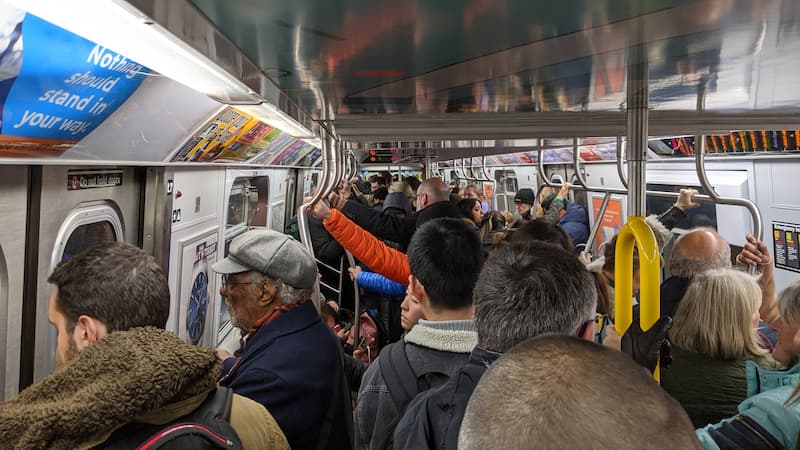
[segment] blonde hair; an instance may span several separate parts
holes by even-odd
[[[777,301],[781,319],[785,323],[796,323],[800,322],[800,281],[798,281],[793,283],[779,293]]]
[[[747,359],[769,353],[759,345],[759,339],[753,324],[753,316],[761,305],[762,293],[754,278],[746,273],[730,269],[714,269],[695,275],[678,307],[670,334],[672,343],[685,350],[701,353],[713,358],[726,360]]]
[[[397,182],[392,182],[389,188],[389,192],[399,192],[405,194],[407,198],[411,199],[414,197],[414,193],[408,183],[401,181],[395,181]]]

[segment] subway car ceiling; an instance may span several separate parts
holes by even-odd
[[[733,130],[796,130],[800,89],[794,79],[800,64],[800,3],[788,0],[666,0],[638,1],[567,0],[556,5],[525,1],[346,1],[256,2],[251,0],[211,1],[206,0],[75,2],[0,0],[4,13],[0,98],[4,100],[0,153],[2,163],[102,163],[160,165],[209,162],[265,166],[315,166],[321,163],[321,137],[332,135],[356,150],[361,161],[369,162],[369,149],[387,148],[399,141],[420,142],[409,151],[400,144],[398,159],[417,160],[435,156],[438,160],[569,147],[574,136],[591,145],[613,144],[627,133],[627,82],[638,74],[646,79],[649,136],[725,135]]]

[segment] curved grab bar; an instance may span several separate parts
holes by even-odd
[[[580,169],[580,160],[581,160],[577,142],[577,137],[573,141],[573,160],[576,177],[578,184],[586,190],[589,191],[601,192],[617,194],[627,194],[627,190],[623,189],[605,187],[601,186],[589,186],[584,175]]]
[[[468,181],[479,181],[477,177],[476,177],[474,173],[473,162],[472,158],[462,158],[462,165],[464,173]],[[467,171],[467,160],[469,160],[469,174]]]
[[[432,177],[437,177],[442,178],[441,172],[439,168],[439,163],[437,162],[432,162],[431,165],[431,173]]]
[[[640,326],[643,331],[649,330],[658,320],[660,313],[660,252],[652,230],[641,216],[632,216],[619,233],[615,253],[615,302],[616,308],[615,329],[621,337],[633,323],[633,306],[632,302],[633,294],[632,284],[633,278],[633,256],[634,244],[638,251],[641,283],[640,288]],[[660,368],[657,364],[653,377],[657,383],[660,379]]]
[[[466,179],[466,176],[462,169],[461,171],[458,166],[458,159],[453,159],[453,169],[458,179]]]
[[[704,190],[708,193],[708,197],[715,203],[729,205],[742,206],[746,208],[750,214],[753,221],[753,234],[759,241],[763,241],[763,220],[760,210],[756,204],[749,199],[745,199],[719,196],[709,181],[704,167],[705,147],[705,135],[699,135],[695,137],[695,160],[696,170],[700,183]],[[756,274],[757,266],[749,266],[748,270],[752,275]]]
[[[314,253],[308,221],[306,214],[308,210],[319,201],[332,192],[338,182],[340,164],[339,164],[335,147],[336,143],[335,138],[331,136],[323,128],[322,132],[323,138],[323,144],[322,179],[316,193],[313,193],[310,201],[302,204],[298,209],[297,218],[301,240],[313,258]],[[318,311],[320,307],[320,291],[318,280],[314,285],[314,295],[312,300]]]
[[[622,140],[621,136],[617,136],[616,141],[616,152],[617,158],[616,162],[618,174],[621,182],[627,191],[628,185],[627,174],[625,173],[624,164],[622,144]]]
[[[544,167],[544,161],[543,157],[544,149],[538,149],[537,152],[537,165],[539,173],[543,180],[543,185],[550,187],[560,187],[563,185],[560,183],[553,183],[546,177],[546,173]]]

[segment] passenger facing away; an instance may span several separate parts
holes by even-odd
[[[37,449],[135,448],[172,422],[198,411],[207,399],[214,398],[216,383],[222,367],[213,350],[190,345],[164,330],[170,308],[169,290],[165,276],[157,263],[142,250],[129,244],[113,242],[102,244],[58,265],[47,281],[53,285],[47,317],[57,330],[57,371],[25,390],[17,397],[0,404],[0,438],[3,448]],[[262,405],[238,395],[233,395],[229,421],[240,442],[235,448],[254,449],[288,449],[288,444],[274,420]],[[213,432],[225,435],[223,427],[215,426]]]
[[[669,264],[670,277],[663,282],[661,288],[661,313],[673,316],[694,275],[711,269],[731,268],[730,247],[725,239],[716,231],[710,228],[696,228],[679,237],[674,244]],[[737,261],[742,265],[757,264],[763,270],[757,282],[762,292],[762,302],[759,312],[762,320],[771,325],[779,316],[776,303],[774,274],[769,251],[764,244],[751,235],[747,235],[745,246],[741,254],[737,256]]]
[[[331,209],[323,202],[317,202],[310,213],[316,217],[321,218],[326,229],[348,250],[359,260],[373,270],[396,282],[405,284],[411,273],[407,258],[403,253],[392,248],[380,241],[367,230],[358,226],[337,210]],[[416,228],[431,220],[444,217],[461,218],[461,215],[456,208],[447,201],[431,204],[428,191],[441,193],[440,189],[445,187],[439,178],[433,178],[427,180],[420,185],[418,192],[419,206],[425,210],[416,215],[413,232]],[[381,218],[404,221],[395,217],[382,215]],[[336,196],[331,195],[331,204],[336,204]]]
[[[478,345],[472,352],[468,363],[463,367],[442,386],[418,395],[409,406],[395,431],[394,449],[456,449],[461,421],[471,394],[486,369],[503,353],[527,338],[550,333],[577,336],[591,340],[594,334],[593,321],[595,316],[596,294],[592,276],[575,256],[553,245],[532,241],[513,245],[499,249],[488,259],[474,290],[475,323],[478,334]]]
[[[700,426],[718,421],[734,414],[737,406],[747,396],[746,361],[753,361],[764,368],[776,368],[781,367],[760,344],[756,330],[762,294],[754,278],[745,273],[729,269],[716,269],[695,276],[678,308],[670,334],[673,359],[671,367],[662,371],[662,386],[683,405],[695,425]]]
[[[351,449],[350,398],[343,369],[340,345],[328,327],[323,323],[310,299],[311,290],[317,277],[316,262],[302,245],[288,236],[271,230],[250,230],[235,238],[230,245],[228,257],[212,266],[215,272],[223,274],[221,293],[226,302],[232,325],[248,332],[234,357],[225,358],[226,371],[219,385],[231,387],[235,392],[268,406],[287,438],[292,449]]]
[[[788,365],[794,364],[793,368],[787,371],[769,371],[761,369],[748,370],[748,398],[738,406],[738,415],[698,430],[697,435],[705,448],[715,450],[730,448],[732,443],[741,448],[781,448],[792,449],[796,448],[800,431],[800,390],[797,386],[800,375],[800,365],[796,365],[800,349],[800,281],[797,281],[782,291],[778,297],[778,304],[781,317],[777,325],[779,335],[778,343],[773,355],[778,360]]]
[[[551,448],[557,449],[595,448],[599,449],[700,448],[688,418],[678,403],[663,392],[647,372],[622,353],[574,337],[547,335],[528,340],[516,346],[494,363],[485,373],[469,401],[461,428],[458,448],[463,450]]]
[[[545,214],[544,219],[548,222],[562,228],[569,236],[571,240],[576,247],[587,242],[590,230],[587,212],[584,207],[572,202],[567,199],[569,188],[572,186],[568,183],[564,183],[557,194],[551,194],[542,201],[541,206]]]
[[[378,238],[399,243],[402,248],[406,248],[417,227],[430,220],[443,217],[460,218],[460,213],[449,200],[449,192],[447,187],[440,178],[429,178],[422,182],[416,192],[417,196],[416,201],[417,213],[410,217],[402,219],[388,215],[383,215],[379,212],[366,207],[353,200],[348,200],[349,189],[342,190],[340,195],[331,195],[329,199],[332,207],[341,211],[342,214]]]
[[[454,373],[467,362],[470,353],[478,342],[473,322],[472,292],[483,261],[483,250],[477,234],[460,219],[437,219],[422,226],[415,234],[409,247],[408,258],[412,274],[409,279],[409,293],[414,301],[418,301],[425,317],[405,335],[404,339],[385,348],[375,363],[369,367],[363,377],[355,413],[355,424],[358,449],[387,449],[392,447],[393,432],[406,406],[417,391],[441,385]]]

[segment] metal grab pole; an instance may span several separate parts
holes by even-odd
[[[338,182],[337,177],[337,173],[339,166],[336,149],[335,150],[336,143],[335,138],[323,128],[321,132],[323,139],[323,144],[322,179],[310,201],[301,205],[298,210],[297,217],[301,241],[306,247],[313,258],[314,252],[307,216],[307,211],[323,198],[332,192]],[[320,307],[320,289],[318,280],[314,285],[314,290],[313,301],[318,311]]]
[[[625,173],[624,164],[622,145],[622,138],[619,136],[617,136],[616,141],[617,146],[616,149],[616,154],[617,158],[616,162],[619,178],[623,185],[626,190],[628,189],[628,185],[627,174]]]
[[[628,48],[628,56],[627,91],[626,95],[627,107],[627,146],[626,151],[628,163],[628,202],[629,216],[644,216],[646,209],[645,197],[646,193],[646,172],[649,112],[648,107],[648,63],[645,45],[636,45]],[[640,24],[636,30],[631,30],[639,36],[643,37],[644,32]]]
[[[356,279],[353,279],[354,291],[354,321],[353,325],[354,349],[358,346],[360,335],[360,295],[358,285]],[[345,254],[347,258],[350,267],[355,269],[356,265],[353,255],[349,250],[345,250]]]
[[[596,236],[601,224],[602,219],[604,216],[611,196],[611,192],[605,192],[603,199],[593,226],[590,232],[588,241],[585,245],[584,250],[590,253],[593,253],[591,249],[593,248],[596,241]]]

